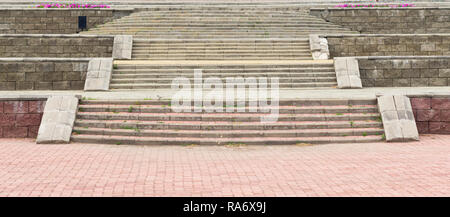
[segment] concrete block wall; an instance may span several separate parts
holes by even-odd
[[[45,103],[46,101],[43,99],[0,99],[0,138],[36,138],[38,133],[39,127],[42,119]]]
[[[83,90],[85,83],[88,64],[91,58],[0,58],[0,90]]]
[[[450,86],[450,56],[420,56],[414,57],[409,56],[405,57],[358,57],[360,75],[363,87],[412,87],[435,86]]]
[[[0,34],[0,57],[111,57],[113,52],[114,36],[76,35],[48,34]]]
[[[450,34],[360,34],[343,34],[341,35],[321,35],[320,38],[326,38],[328,42],[328,47],[331,58],[336,57],[359,56],[415,56],[450,55]]]
[[[324,19],[327,21],[344,26],[361,33],[374,33],[378,34],[385,33],[450,33],[450,8],[440,7],[414,7],[410,8],[352,8],[348,9],[336,8],[310,8],[310,14]]]
[[[69,9],[55,8],[51,9],[29,8],[25,8],[21,9],[0,9],[0,34],[71,34],[77,33],[81,30],[78,28],[78,16],[87,16],[87,28],[91,28],[97,25],[102,24],[132,13],[133,10],[129,9]]]
[[[441,95],[437,95],[433,96],[410,96],[410,98],[417,126],[419,133],[426,134],[450,134],[450,95],[443,96]]]

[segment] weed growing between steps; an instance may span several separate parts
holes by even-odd
[[[176,113],[187,112],[202,113],[200,112],[213,113],[223,113],[221,112],[232,113],[236,112],[241,113],[247,112],[251,113],[262,112],[268,114],[261,117],[261,123],[272,123],[277,122],[279,114],[279,77],[270,77],[271,82],[269,87],[267,77],[249,77],[245,78],[241,77],[225,77],[225,85],[219,77],[210,77],[203,79],[202,73],[202,69],[194,69],[194,83],[192,86],[189,78],[183,77],[173,78],[171,88],[176,92],[173,96],[171,102],[168,106]],[[203,92],[206,90],[206,94]],[[248,101],[248,107],[246,104]]]

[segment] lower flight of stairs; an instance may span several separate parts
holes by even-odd
[[[265,116],[269,113],[258,112],[208,113],[204,112],[198,113],[194,112],[174,113],[169,100],[154,100],[148,99],[139,101],[133,100],[81,100],[71,141],[86,143],[117,144],[162,145],[221,145],[244,144],[252,145],[289,144],[360,143],[382,141],[384,131],[375,99],[360,100],[326,99],[304,100],[280,100],[278,121],[271,123],[261,122],[261,116]],[[245,109],[248,111],[248,101]]]
[[[196,39],[188,40],[168,39],[164,40],[160,39],[134,39],[133,46],[132,59],[137,60],[262,60],[266,59],[271,60],[291,60],[312,59],[309,42],[309,38],[299,38],[295,39],[207,39]]]
[[[110,90],[139,89],[170,89],[173,79],[179,77],[184,77],[189,79],[193,85],[194,69],[201,69],[202,73],[203,79],[210,77],[218,77],[225,83],[225,77],[237,77],[252,78],[266,77],[269,79],[275,77],[279,77],[279,88],[310,88],[319,87],[332,88],[337,86],[336,76],[334,67],[333,60],[315,61],[277,61],[272,61],[260,62],[241,62],[237,61],[222,62],[218,61],[210,63],[191,61],[186,63],[175,62],[172,64],[167,64],[149,63],[145,62],[136,64],[136,61],[127,62],[123,61],[115,65],[110,85]]]

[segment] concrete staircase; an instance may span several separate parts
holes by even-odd
[[[225,83],[227,78],[268,78],[270,87],[270,78],[279,77],[279,88],[287,89],[308,88],[333,88],[337,86],[333,60],[312,60],[308,35],[312,33],[357,33],[318,18],[310,16],[305,8],[297,5],[277,5],[271,4],[247,5],[214,5],[171,5],[150,7],[117,20],[91,29],[81,34],[125,34],[134,36],[132,60],[122,61],[115,61],[110,87],[112,91],[123,91],[132,95],[134,90],[157,90],[169,91],[173,80],[180,77],[187,78],[193,87],[197,87],[194,81],[194,69],[201,69],[203,80],[210,77],[218,77]],[[362,142],[373,142],[383,140],[383,128],[375,99],[352,100],[342,99],[289,99],[281,97],[278,121],[273,123],[261,123],[261,117],[269,114],[260,111],[248,112],[250,102],[246,100],[245,112],[226,112],[202,113],[191,112],[177,113],[171,110],[170,100],[150,99],[137,101],[133,100],[82,100],[79,109],[72,137],[73,142],[115,144],[176,145],[204,144],[211,145],[242,144],[292,144],[305,143],[312,144]],[[251,87],[258,84],[246,84]]]
[[[133,35],[137,38],[164,39],[248,39],[275,38],[300,38],[305,37],[312,33],[357,33],[341,26],[327,22],[319,18],[309,15],[309,12],[300,6],[285,6],[270,5],[266,6],[164,6],[148,8],[145,11],[137,12],[117,20],[101,25],[86,32],[82,32],[82,34],[122,34]]]
[[[280,101],[278,121],[273,123],[260,123],[260,117],[269,114],[260,112],[252,113],[247,112],[219,113],[197,113],[193,112],[183,113],[173,113],[171,109],[170,100],[150,100],[139,101],[121,100],[113,101],[91,100],[82,100],[79,109],[75,126],[71,140],[75,142],[111,144],[169,145],[189,145],[193,144],[206,145],[249,144],[247,145],[292,144],[304,143],[313,144],[358,142],[356,143],[383,141],[383,129],[375,99],[359,100],[326,99],[320,100],[284,100]],[[245,107],[248,112],[248,100]]]
[[[202,69],[202,75],[203,79],[210,77],[219,77],[224,84],[227,77],[235,77],[252,78],[266,77],[269,79],[273,77],[279,77],[279,88],[315,88],[319,87],[326,88],[331,88],[337,86],[336,76],[332,59],[323,61],[270,61],[266,63],[260,61],[256,62],[248,61],[237,61],[219,62],[213,61],[208,62],[202,61],[185,61],[181,63],[178,60],[177,64],[167,64],[149,63],[145,61],[141,64],[126,61],[116,64],[116,69],[114,69],[110,85],[110,90],[141,89],[167,89],[171,88],[172,80],[177,77],[184,77],[190,79],[191,84],[194,84],[194,69]]]

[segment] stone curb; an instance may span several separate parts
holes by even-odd
[[[396,37],[415,36],[450,36],[450,33],[430,33],[428,34],[319,34],[319,37],[331,37],[335,38],[350,37],[359,37],[357,36],[364,37]]]
[[[334,58],[334,63],[336,74],[337,81],[338,85],[338,88],[343,89],[358,89],[362,88],[362,83],[360,77],[359,67],[357,58],[351,57],[336,57],[338,58]]]
[[[105,11],[132,11],[135,9],[133,8],[23,8],[20,7],[16,8],[1,8],[0,10],[5,11],[10,11],[25,10],[29,11],[34,10],[38,10],[57,11],[67,11],[74,10],[93,11],[100,11],[98,10]],[[36,3],[36,5],[38,4],[40,3]]]
[[[403,95],[385,95],[377,97],[379,112],[380,112],[385,132],[386,141],[391,142],[396,142],[419,141],[419,136],[418,131],[413,113],[412,108],[410,101],[408,97]]]
[[[112,57],[115,59],[124,60],[130,60],[132,56],[133,36],[131,35],[117,35],[114,37],[114,41]]]
[[[387,59],[449,59],[450,57],[450,56],[357,56],[356,59],[376,60]]]
[[[450,9],[450,7],[409,7],[403,8],[399,7],[395,8],[385,7],[364,8],[342,8],[329,7],[325,8],[310,8],[310,11],[316,11],[335,10],[426,10],[445,9]]]
[[[314,60],[318,60],[329,59],[330,54],[329,51],[328,46],[328,42],[326,38],[320,38],[319,35],[314,34],[310,34],[309,37],[310,48],[312,53],[312,56]]]
[[[89,61],[93,58],[68,58],[46,57],[39,57],[21,58],[14,57],[12,58],[0,58],[0,62],[38,62],[45,61],[64,62],[70,61],[75,62],[84,62]]]
[[[75,120],[78,107],[78,103],[79,99],[72,95],[67,96],[52,96],[48,98],[45,106],[43,116],[36,141],[37,144],[61,144],[70,142],[70,138]]]
[[[113,35],[94,35],[74,34],[0,34],[0,37],[27,37],[46,38],[51,38],[55,37],[64,38],[112,38],[115,36]]]
[[[46,100],[52,96],[53,96],[52,94],[44,95],[46,94],[29,95],[13,94],[11,95],[6,95],[0,96],[0,100]],[[73,95],[77,98],[80,99],[83,97],[80,95]]]
[[[109,90],[109,86],[112,72],[113,68],[113,58],[94,58],[89,61],[89,62],[87,74],[85,84],[84,90],[87,91],[104,91]]]

